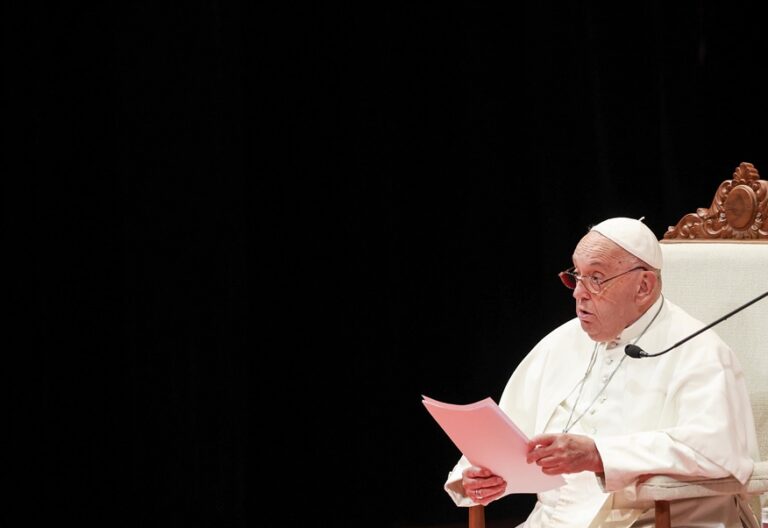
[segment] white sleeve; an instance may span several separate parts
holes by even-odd
[[[462,471],[471,465],[463,455],[449,474],[444,486],[445,490],[457,506],[464,507],[469,507],[477,504],[464,494],[464,491],[462,483]]]
[[[730,476],[729,471],[700,454],[685,444],[674,439],[662,431],[650,431],[624,435],[594,438],[598,450],[603,462],[605,474],[605,491],[615,491],[632,485],[641,475],[659,473],[672,476],[677,475],[696,475],[709,478],[720,478]]]

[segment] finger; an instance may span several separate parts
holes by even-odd
[[[555,434],[541,434],[533,437],[528,441],[527,446],[529,451],[539,447],[547,446],[553,443],[557,439],[559,435]]]
[[[489,487],[480,488],[469,492],[468,494],[473,501],[479,504],[487,504],[500,497],[506,488],[506,481],[502,485]]]
[[[472,466],[464,470],[463,476],[470,478],[484,478],[492,476],[493,474],[491,471],[485,468],[477,466]]]
[[[506,482],[504,482],[500,485],[498,485],[487,488],[488,490],[488,496],[494,498],[496,498],[501,495],[505,491],[506,487]]]
[[[467,491],[467,495],[475,502],[479,503],[483,500],[487,498],[488,493],[484,493],[484,489],[480,488]]]
[[[543,446],[539,446],[534,449],[530,451],[526,454],[526,461],[529,463],[538,463],[543,458],[551,456],[553,453],[553,448]]]
[[[502,490],[506,488],[506,481],[501,477],[495,476],[487,479],[479,480],[470,483],[468,489],[474,489],[481,490],[485,493],[487,489],[488,490],[495,491]]]
[[[540,467],[543,474],[550,475],[557,475],[567,473],[569,472],[565,466],[559,464],[554,465],[546,467]]]
[[[562,466],[562,461],[554,457],[547,457],[539,460],[537,463],[543,470],[552,470],[561,466]]]

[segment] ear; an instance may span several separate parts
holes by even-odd
[[[643,271],[641,274],[641,280],[638,286],[636,296],[638,302],[645,303],[650,299],[655,299],[654,295],[658,284],[659,279],[657,275],[654,271]]]

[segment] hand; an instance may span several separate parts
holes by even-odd
[[[465,469],[462,473],[462,484],[465,491],[465,495],[476,503],[486,505],[501,496],[506,488],[506,481],[502,478],[494,474],[488,469],[475,466],[472,466]]]
[[[589,471],[600,473],[604,471],[602,459],[593,440],[588,436],[569,434],[543,434],[534,437],[528,442],[527,463],[535,463],[541,467],[544,474],[551,475]]]

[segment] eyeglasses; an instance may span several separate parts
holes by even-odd
[[[575,272],[575,267],[572,267],[558,274],[563,284],[568,288],[574,290],[579,280],[591,294],[600,294],[603,290],[603,285],[612,280],[633,271],[639,270],[648,271],[646,267],[638,266],[608,278],[603,279],[590,275],[581,275]]]

